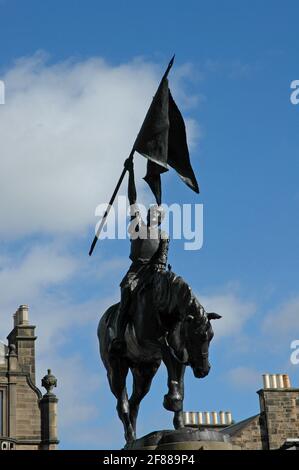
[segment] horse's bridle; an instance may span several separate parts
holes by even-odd
[[[190,361],[185,360],[185,361],[180,359],[177,355],[174,349],[169,343],[167,337],[167,335],[166,335],[162,338],[164,338],[164,341],[172,356],[175,360],[181,364],[186,366],[190,365]],[[209,356],[209,352],[203,353],[202,351],[201,356],[204,358],[202,359],[207,359]]]
[[[174,349],[169,343],[167,337],[168,336],[164,336],[164,339],[165,343],[171,354],[174,359],[181,364],[186,366],[190,365],[190,362],[186,360],[185,361],[180,359],[177,355]]]

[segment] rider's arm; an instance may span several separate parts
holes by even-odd
[[[131,222],[129,225],[128,231],[131,239],[136,238],[136,235],[139,230],[142,221],[140,213],[139,208],[136,202],[137,198],[136,186],[135,185],[134,171],[133,160],[129,157],[125,162],[124,166],[128,170],[129,174],[128,185],[128,196],[130,207],[130,218]]]
[[[124,165],[126,169],[127,169],[129,173],[128,184],[128,196],[130,208],[130,213],[131,221],[136,218],[139,212],[139,210],[138,206],[136,202],[137,198],[136,185],[135,187],[134,169],[133,162],[132,158],[128,158],[125,162]]]
[[[158,264],[163,266],[166,267],[168,255],[169,243],[169,237],[166,232],[161,232],[161,236],[160,240],[159,247],[153,258],[154,258],[155,264]]]
[[[128,194],[129,204],[132,205],[136,204],[137,195],[136,190],[134,174],[134,167],[132,158],[129,158],[125,161],[124,165],[128,172],[129,172],[128,187]]]

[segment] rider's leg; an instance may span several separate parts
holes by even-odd
[[[121,354],[126,351],[126,346],[124,338],[126,328],[128,319],[127,320],[130,301],[130,287],[126,286],[121,288],[121,301],[118,315],[116,325],[116,336],[111,344],[110,352],[120,353]]]

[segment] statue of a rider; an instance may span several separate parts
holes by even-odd
[[[137,197],[134,177],[133,160],[129,157],[124,164],[129,173],[128,188],[128,196],[130,207],[131,222],[129,228],[130,239],[131,245],[130,258],[132,262],[128,271],[120,283],[121,291],[121,299],[119,311],[116,324],[116,336],[111,343],[110,350],[112,354],[123,355],[126,351],[126,345],[124,336],[129,317],[132,298],[140,287],[146,282],[150,282],[156,272],[163,272],[166,270],[169,239],[168,235],[160,227],[163,216],[163,207],[155,205],[148,210],[146,223],[142,220],[140,212],[136,201]]]

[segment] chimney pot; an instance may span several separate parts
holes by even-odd
[[[287,388],[291,388],[291,385],[289,377],[287,374],[284,374],[283,377],[284,387]]]
[[[29,309],[27,305],[21,305],[18,309],[16,313],[17,326],[18,325],[28,325],[29,323]]]
[[[271,374],[271,376],[270,376],[272,388],[275,389],[277,388],[277,378],[276,374]]]
[[[225,413],[222,411],[219,412],[220,419],[220,423],[221,425],[225,425],[226,424],[225,421]]]
[[[190,412],[190,421],[189,421],[191,425],[196,425],[196,412]]]
[[[283,375],[284,374],[278,374],[277,376],[278,388],[285,388],[284,386]]]
[[[211,413],[212,417],[212,424],[217,425],[218,423],[218,416],[217,412],[214,411]]]
[[[185,425],[189,425],[190,423],[190,415],[189,417],[190,413],[188,412],[184,412],[184,423]]]
[[[265,389],[269,389],[270,387],[270,381],[269,374],[263,374],[263,388]]]
[[[204,412],[205,420],[205,424],[209,425],[210,423],[211,425],[210,417],[210,413],[208,412]]]
[[[232,423],[232,416],[231,412],[225,412],[226,418],[226,424],[229,425]]]

